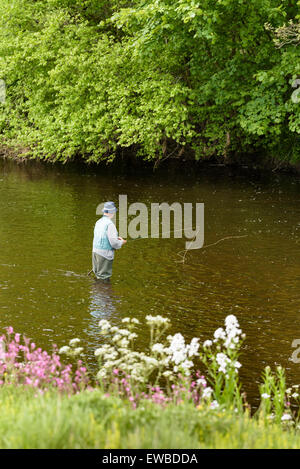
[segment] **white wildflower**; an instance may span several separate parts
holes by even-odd
[[[99,327],[100,327],[102,332],[107,331],[111,328],[111,326],[109,322],[107,320],[103,319],[99,321]]]
[[[107,372],[103,367],[97,374],[97,379],[101,379],[106,377],[107,376]]]
[[[166,325],[169,323],[169,319],[167,318],[165,318],[159,315],[156,316],[148,315],[146,317],[146,322],[150,325],[154,325],[158,326],[162,325]]]
[[[167,378],[171,377],[173,375],[171,371],[165,371],[164,373],[163,371],[163,376]]]
[[[119,334],[125,336],[129,336],[130,334],[130,332],[126,329],[119,329],[118,332]]]
[[[131,333],[128,337],[129,340],[133,340],[138,337],[136,333]]]
[[[75,339],[71,339],[69,342],[69,345],[72,346],[73,346],[80,342],[80,339],[78,338],[73,338]]]
[[[68,346],[64,346],[60,348],[59,351],[60,354],[66,354],[70,352],[70,347]]]
[[[219,408],[219,403],[215,400],[211,402],[210,407],[213,409]]]
[[[214,390],[210,387],[206,387],[202,392],[202,397],[205,399],[210,399],[212,395],[213,391]]]
[[[164,348],[163,344],[159,343],[155,343],[152,347],[152,351],[158,353],[163,354],[165,349]]]
[[[123,337],[119,334],[115,334],[113,338],[112,339],[113,342],[117,342],[121,340],[122,338]]]
[[[158,362],[155,358],[146,356],[145,355],[144,360],[147,365],[154,366],[154,367],[158,366]]]
[[[203,344],[204,349],[205,348],[208,348],[212,346],[213,342],[210,340],[206,340]]]
[[[227,370],[227,366],[229,365],[231,361],[227,355],[223,353],[217,353],[216,358],[216,360],[219,366],[219,372],[221,372],[225,374]]]
[[[193,338],[190,344],[190,345],[187,346],[187,351],[188,357],[198,356],[199,344],[199,339],[197,338]]]
[[[200,386],[206,387],[207,383],[206,379],[204,378],[199,378],[197,381],[197,385]]]
[[[125,338],[123,338],[120,340],[118,342],[119,345],[124,348],[127,348],[128,344],[129,346],[129,341],[128,339],[124,337]]]
[[[226,339],[226,335],[224,329],[222,328],[218,328],[214,333],[214,337],[216,340],[220,339],[224,340]]]

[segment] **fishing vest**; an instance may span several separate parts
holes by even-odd
[[[102,217],[102,218],[97,221],[94,230],[94,232],[93,249],[100,250],[114,250],[113,249],[109,241],[107,234],[108,225],[113,223],[109,217],[105,216]]]

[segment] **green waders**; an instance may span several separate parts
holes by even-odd
[[[112,274],[112,270],[113,260],[108,260],[105,258],[94,252],[92,254],[93,271],[97,278],[98,279],[105,280],[109,280]]]

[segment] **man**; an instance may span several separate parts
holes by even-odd
[[[97,278],[107,282],[110,278],[112,274],[112,268],[114,256],[114,251],[121,248],[127,241],[120,237],[118,237],[118,233],[112,219],[117,209],[115,206],[114,202],[106,202],[102,211],[104,215],[96,222],[94,230],[93,251],[92,255],[93,271]]]

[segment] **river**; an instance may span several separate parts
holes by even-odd
[[[235,313],[246,336],[241,359],[241,378],[250,400],[255,404],[263,366],[280,364],[287,369],[288,382],[300,383],[300,363],[291,362],[293,340],[300,339],[300,297],[299,293],[300,271],[300,181],[297,175],[272,173],[204,166],[196,171],[137,171],[123,172],[80,165],[49,165],[38,163],[17,164],[11,161],[0,161],[0,327],[11,326],[30,337],[39,345],[50,351],[52,344],[65,345],[71,338],[79,337],[87,352],[87,361],[94,367],[93,351],[102,341],[97,325],[100,318],[107,318],[117,325],[125,316],[134,316],[141,320],[148,314],[158,314],[170,318],[173,332],[181,332],[188,340],[195,336],[203,340],[210,339],[215,329],[223,325],[224,317]],[[111,285],[99,285],[87,274],[91,267],[91,248],[97,205],[108,199],[118,203],[119,194],[127,194],[128,203],[142,202],[149,208],[151,203],[205,203],[205,246],[211,244],[207,248],[188,251],[184,265],[177,254],[185,248],[185,238],[131,240],[116,254]],[[147,329],[141,328],[140,346],[147,343]]]

